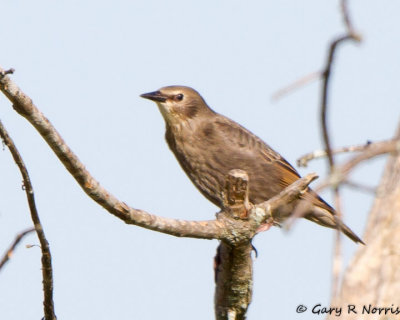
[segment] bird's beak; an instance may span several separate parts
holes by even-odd
[[[164,102],[167,100],[167,96],[163,94],[159,91],[153,91],[155,92],[145,93],[140,95],[140,97],[151,100],[157,102]]]

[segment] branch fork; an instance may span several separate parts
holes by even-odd
[[[258,205],[252,205],[248,200],[249,185],[250,181],[246,172],[235,168],[229,172],[226,181],[224,193],[225,197],[224,208],[217,216],[217,220],[222,221],[226,228],[217,251],[215,259],[215,278],[216,282],[215,301],[216,320],[239,320],[244,319],[252,297],[253,265],[251,254],[253,248],[251,241],[262,225],[271,219],[275,211],[279,211],[280,207],[298,199],[302,193],[306,191],[309,183],[318,177],[313,173],[299,180],[271,199]]]

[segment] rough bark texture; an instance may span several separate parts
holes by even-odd
[[[256,231],[249,229],[249,237],[243,238],[240,236],[236,236],[229,240],[222,240],[217,250],[217,254],[215,258],[215,280],[216,284],[215,299],[215,312],[217,320],[241,320],[245,319],[247,309],[251,301],[252,291],[252,260],[251,255],[252,247],[251,240]],[[224,208],[225,212],[220,213],[221,218],[237,220],[242,220],[246,225],[248,218],[248,214],[252,207],[248,200],[249,184],[249,178],[246,172],[236,169],[230,171],[226,181],[224,195]]]
[[[332,302],[332,306],[340,306],[344,309],[342,315],[346,320],[377,319],[400,319],[400,152],[390,154],[375,201],[370,213],[364,237],[367,246],[360,247],[345,274],[339,297]],[[395,136],[400,139],[400,126]],[[348,310],[353,306],[357,314]],[[334,314],[329,319],[335,319]]]
[[[252,260],[251,255],[252,249],[251,240],[238,245],[234,246],[222,240],[217,253],[217,259],[221,263],[217,263],[216,278],[215,307],[216,319],[220,320],[242,320],[246,318],[246,313],[252,297],[252,285],[253,281],[252,276]]]

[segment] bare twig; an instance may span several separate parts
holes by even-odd
[[[260,223],[260,224],[265,222],[269,219],[274,217],[273,213],[283,205],[290,203],[299,198],[299,194],[306,192],[308,185],[318,177],[315,173],[311,173],[306,176],[298,180],[294,183],[282,191],[281,193],[265,202],[262,203],[255,206],[255,210],[252,210],[256,216],[256,221]]]
[[[322,73],[320,71],[316,71],[304,76],[290,84],[278,90],[272,95],[271,99],[276,101],[277,100],[281,99],[281,98],[297,89],[298,89],[320,78]]]
[[[388,140],[384,141],[369,143],[367,148],[362,152],[353,157],[342,165],[340,166],[336,166],[333,172],[314,189],[318,193],[329,187],[336,187],[341,184],[345,184],[351,186],[356,186],[361,188],[363,186],[356,185],[348,179],[350,172],[362,162],[376,157],[382,155],[393,153],[400,152],[400,140]],[[285,223],[285,228],[290,229],[295,219],[303,216],[309,209],[309,205],[306,201],[298,205],[289,219]],[[374,192],[376,189],[367,188],[363,188],[367,191]]]
[[[328,131],[327,120],[328,98],[330,77],[335,55],[338,45],[348,40],[353,40],[353,36],[347,34],[338,38],[331,43],[325,68],[323,74],[323,86],[322,88],[321,111],[320,115],[322,128],[322,132],[324,144],[328,159],[330,171],[332,171],[334,164],[330,139]]]
[[[400,151],[400,140],[388,140],[374,143],[371,143],[365,151],[352,158],[341,166],[336,167],[334,171],[329,175],[327,179],[317,186],[316,191],[319,192],[328,187],[336,186],[346,181],[348,176],[353,169],[362,162],[376,157],[378,156]]]
[[[338,38],[331,42],[326,63],[323,74],[323,83],[321,105],[321,121],[323,137],[325,148],[328,158],[330,169],[332,171],[334,164],[331,145],[327,125],[327,118],[328,96],[328,92],[330,77],[336,51],[338,45],[348,40],[351,40],[359,42],[362,38],[354,32],[348,11],[347,2],[346,0],[341,0],[341,8],[346,27],[348,31],[346,34]]]
[[[320,113],[322,132],[325,149],[324,151],[318,151],[304,156],[298,160],[298,166],[306,166],[309,160],[319,157],[327,156],[329,165],[329,171],[331,175],[335,167],[332,148],[327,123],[328,96],[329,92],[329,83],[336,50],[339,44],[347,40],[361,41],[361,36],[355,33],[351,23],[346,0],[341,0],[341,8],[347,31],[347,34],[336,39],[330,45],[327,61],[322,76],[322,95]],[[341,259],[340,228],[338,228],[335,244],[333,270],[333,285],[332,296],[335,297],[338,291],[341,266]],[[282,96],[307,83],[316,76],[318,76],[322,73],[312,73],[311,76],[306,76],[293,84],[276,92],[273,96],[274,100]],[[341,219],[339,184],[333,187],[335,202],[335,206],[338,218]],[[302,216],[306,209],[307,204],[303,202],[295,211],[292,217],[287,221],[286,226],[292,225],[294,217],[298,215]],[[344,152],[355,151],[348,148],[339,152]]]
[[[360,191],[374,195],[377,194],[377,188],[370,186],[365,185],[354,181],[348,180],[344,180],[343,183],[343,185],[359,191]]]
[[[2,269],[4,265],[8,262],[12,255],[13,255],[14,251],[23,238],[27,235],[35,230],[34,228],[29,228],[19,233],[15,238],[15,239],[3,256],[3,257],[0,261],[0,270]]]
[[[327,123],[328,98],[330,77],[336,51],[338,45],[348,40],[360,41],[360,37],[354,33],[352,27],[347,8],[347,2],[343,0],[341,7],[345,22],[348,29],[348,33],[331,42],[325,68],[323,74],[322,94],[320,112],[323,141],[329,164],[329,171],[331,175],[334,170],[335,166]],[[338,291],[340,275],[340,269],[339,267],[341,259],[340,226],[337,230],[337,235],[335,243],[333,270],[332,299],[336,297]],[[335,205],[338,219],[342,219],[342,213],[340,207],[340,196],[339,185],[334,185],[333,189],[335,201]]]
[[[352,22],[350,18],[350,15],[348,7],[348,1],[346,0],[341,0],[341,1],[340,5],[343,19],[347,32],[353,39],[354,40],[359,42],[362,38],[360,34],[356,32],[353,26]]]
[[[327,152],[324,150],[316,150],[314,151],[306,154],[301,157],[297,160],[297,165],[300,167],[307,167],[309,161],[327,156]],[[341,154],[339,153],[357,152],[365,150],[371,143],[370,141],[366,141],[368,142],[365,144],[360,145],[346,146],[331,150],[332,155]]]
[[[274,92],[271,97],[272,100],[277,100],[294,91],[295,90],[300,88],[316,80],[322,76],[323,77],[325,72],[317,71],[304,76],[290,84]],[[347,0],[341,0],[340,5],[343,19],[346,29],[347,33],[351,39],[358,42],[361,41],[361,35],[356,32],[353,27],[350,17]]]
[[[33,223],[41,245],[42,257],[42,273],[43,279],[44,303],[44,314],[46,320],[55,320],[56,317],[54,309],[53,292],[53,272],[52,268],[50,248],[40,221],[35,202],[34,194],[29,175],[25,165],[21,156],[15,145],[1,122],[0,120],[0,136],[9,149],[22,175],[24,188],[26,194]]]
[[[348,4],[347,0],[341,0],[341,9],[344,22],[345,25],[347,29],[347,32],[351,34],[353,30],[352,24],[350,18],[350,16],[348,10]]]

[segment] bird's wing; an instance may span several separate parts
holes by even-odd
[[[278,153],[271,148],[258,137],[238,124],[227,118],[220,116],[211,124],[203,128],[203,133],[208,132],[208,136],[212,136],[214,131],[218,136],[218,142],[223,144],[227,150],[230,157],[224,157],[224,161],[229,162],[243,167],[241,169],[248,170],[249,176],[253,175],[253,180],[250,180],[250,190],[249,199],[254,203],[258,203],[266,200],[277,194],[301,177],[294,168]],[[354,241],[363,243],[361,239],[339,219],[336,216],[335,210],[321,198],[310,188],[300,197],[312,205],[309,211],[305,213],[304,217],[323,226],[340,230]],[[289,207],[289,212],[282,211],[284,217],[294,209]],[[218,148],[219,153],[224,151]]]
[[[251,132],[235,122],[225,117],[221,116],[214,123],[219,134],[223,135],[223,138],[228,145],[228,143],[234,147],[233,149],[242,149],[242,153],[247,151],[254,153],[254,152],[258,153],[260,159],[265,160],[265,165],[269,164],[276,167],[273,171],[279,173],[276,177],[276,181],[279,185],[281,190],[289,186],[300,178],[299,174],[292,165],[288,162],[278,153],[274,150],[262,140]],[[312,204],[325,209],[334,214],[333,208],[318,196],[314,191],[309,188],[308,191],[300,198],[311,202]]]
[[[258,153],[259,157],[269,164],[280,167],[275,169],[283,173],[278,181],[283,189],[293,183],[301,177],[298,173],[280,154],[275,151],[262,140],[251,132],[231,120],[225,118],[220,118],[214,123],[218,128],[218,132],[224,135],[224,140],[236,148],[247,150]]]

